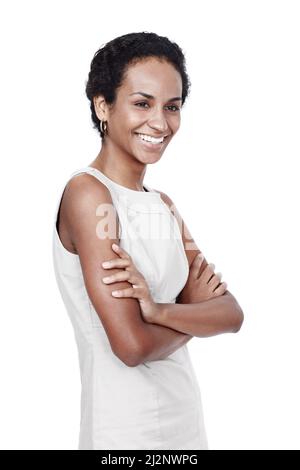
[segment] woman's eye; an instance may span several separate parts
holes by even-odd
[[[169,105],[171,106],[167,106],[167,108],[173,108],[172,111],[175,112],[180,110],[180,108],[178,106],[174,105]],[[140,102],[135,104],[137,106],[141,105],[146,105],[144,104],[148,105],[148,103],[144,102]],[[143,107],[145,106],[141,106]]]
[[[145,102],[140,102],[135,104],[137,105],[135,106],[143,105],[144,104],[148,104]]]
[[[174,108],[176,109],[172,111],[179,111],[180,109],[180,108],[174,105],[170,105],[172,106],[169,106],[169,108]]]

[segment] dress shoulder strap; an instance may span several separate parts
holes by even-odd
[[[115,198],[115,194],[113,190],[113,186],[107,178],[95,169],[91,167],[82,167],[72,172],[68,179],[63,185],[57,198],[56,204],[54,212],[54,224],[56,228],[56,226],[58,213],[63,195],[65,190],[66,186],[71,179],[75,176],[82,173],[87,173],[92,175],[100,181],[107,187],[111,194],[113,199],[114,203],[116,202]]]
[[[95,168],[88,166],[87,167],[83,167],[76,170],[71,174],[69,179],[71,179],[75,176],[82,173],[87,173],[92,175],[97,179],[103,183],[110,191],[113,190],[113,185],[107,177]]]

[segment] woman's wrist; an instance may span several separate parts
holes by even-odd
[[[166,304],[162,303],[155,303],[155,307],[153,310],[153,312],[149,320],[150,323],[154,323],[159,325],[163,325],[163,321],[165,316],[165,308]]]

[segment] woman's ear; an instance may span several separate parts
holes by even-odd
[[[105,98],[101,95],[97,95],[99,96],[93,97],[93,102],[95,110],[96,116],[97,114],[98,119],[102,121],[102,120],[106,121],[107,119],[107,106],[105,102]]]

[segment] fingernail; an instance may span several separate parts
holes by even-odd
[[[113,248],[117,249],[120,247],[118,245],[114,243],[112,246]]]
[[[112,295],[117,296],[119,295],[119,291],[112,291]]]
[[[199,253],[198,256],[198,258],[202,259],[203,258],[203,254],[201,253]]]
[[[110,279],[110,277],[105,277],[101,280],[103,280],[103,282],[108,282]]]
[[[104,268],[107,268],[111,266],[111,263],[109,262],[103,262],[102,265]]]

